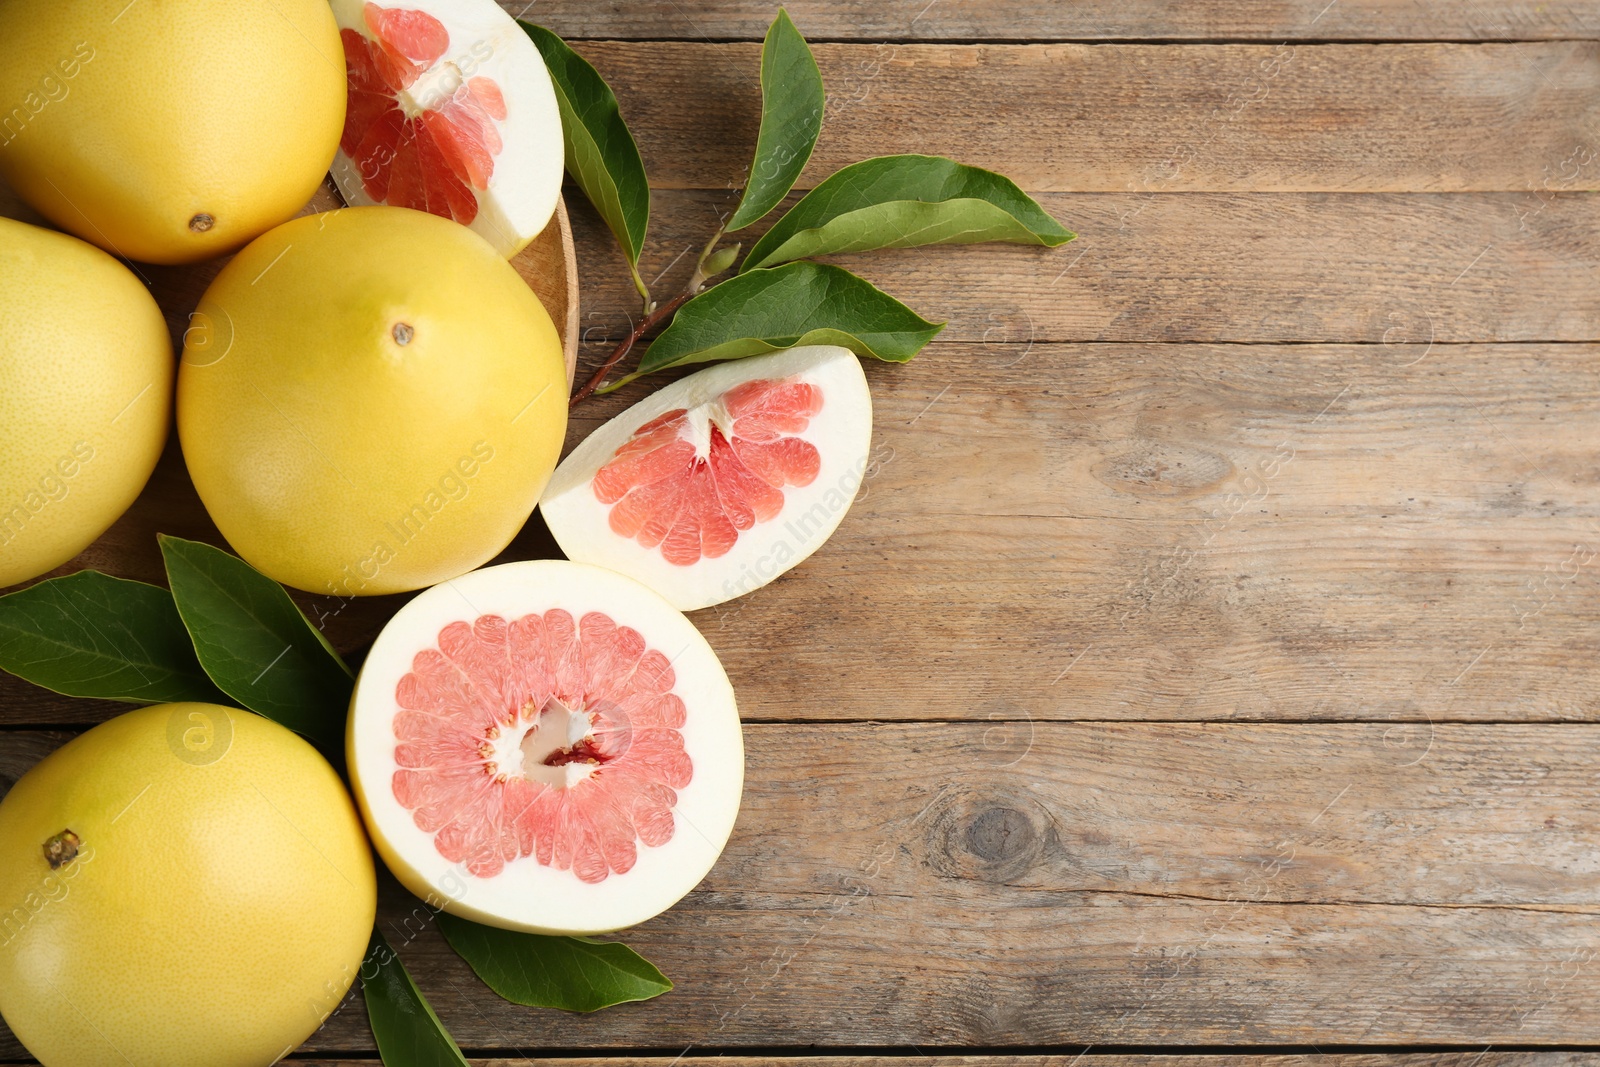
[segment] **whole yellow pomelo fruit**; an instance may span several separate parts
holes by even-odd
[[[277,581],[313,592],[345,596],[399,592],[436,584],[482,565],[506,546],[529,516],[557,461],[566,426],[565,366],[559,335],[541,303],[514,269],[480,236],[450,220],[400,207],[360,207],[294,220],[257,239],[228,264],[205,293],[187,336],[178,376],[178,429],[190,475],[213,521],[240,556]]]
[[[338,1005],[359,970],[374,920],[376,891],[373,861],[352,801],[332,767],[307,743],[282,726],[248,712],[192,702],[148,707],[120,715],[69,742],[24,774],[0,803],[0,1013],[25,1047],[48,1067],[119,1063],[262,1067],[305,1040]]]
[[[33,578],[71,559],[109,527],[131,504],[148,479],[161,452],[168,428],[174,368],[172,346],[161,312],[144,286],[126,267],[99,249],[60,233],[0,218],[0,588]]]
[[[231,251],[295,214],[316,191],[335,154],[346,111],[345,55],[327,0],[7,0],[0,4],[0,151],[0,173],[31,206],[65,229],[129,259],[168,264],[198,261]]]

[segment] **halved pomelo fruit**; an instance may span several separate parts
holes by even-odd
[[[608,570],[564,561],[527,561],[479,570],[427,590],[401,609],[381,633],[360,671],[348,724],[347,751],[351,782],[375,846],[403,885],[452,913],[496,926],[542,933],[583,934],[610,931],[643,922],[674,904],[709,872],[733,828],[743,786],[743,745],[733,691],[714,652],[684,615],[639,583]]]
[[[570,559],[606,566],[641,580],[685,612],[719,603],[761,587],[808,557],[834,532],[855,497],[867,465],[872,425],[870,389],[857,359],[847,348],[809,346],[719,364],[667,386],[598,428],[559,465],[539,506],[556,540]]]
[[[362,0],[331,0],[344,47],[348,81],[346,121],[332,172],[343,198],[352,206],[382,203],[428,211],[472,227],[510,259],[536,236],[550,220],[560,191],[564,152],[558,107],[546,66],[528,35],[492,0],[399,0],[391,5]]]

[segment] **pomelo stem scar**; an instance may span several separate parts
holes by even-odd
[[[44,842],[43,852],[47,862],[52,870],[57,870],[73,861],[79,855],[81,840],[78,835],[69,829],[64,829]]]

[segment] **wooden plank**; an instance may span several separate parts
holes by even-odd
[[[484,993],[420,914],[395,897],[385,905],[391,939],[464,1048],[511,1049],[966,1045],[1186,1042],[1207,1043],[1585,1042],[1600,1023],[1592,970],[1600,942],[1600,861],[1595,852],[1600,734],[1592,725],[1440,725],[1426,744],[1399,745],[1387,725],[1040,725],[1024,750],[995,744],[992,725],[752,725],[746,803],[728,851],[704,884],[672,912],[627,934],[679,984],[669,997],[587,1018],[513,1008]],[[358,1008],[338,1015],[311,1044],[322,1052],[370,1048]]]
[[[1599,528],[1587,487],[1600,445],[1592,420],[1597,352],[1587,349],[1434,349],[1236,347],[1219,363],[1192,349],[1034,348],[1028,357],[949,346],[903,368],[873,367],[878,429],[865,495],[825,551],[765,590],[696,615],[762,717],[799,718],[1562,719],[1594,716],[1596,606],[1591,595]],[[771,634],[782,632],[784,655],[771,656]],[[1568,391],[1579,407],[1556,415]]]
[[[1600,348],[1593,346],[1270,346],[936,345],[907,366],[870,365],[877,430],[861,496],[826,549],[769,587],[693,616],[724,659],[752,720],[913,719],[1589,720],[1600,714],[1600,601],[1591,595],[1600,536],[1592,473],[1600,461]],[[155,532],[217,540],[172,444],[152,484],[127,516],[65,571],[91,566],[142,580],[163,580]],[[352,600],[301,598],[342,650],[358,656],[405,596]],[[10,678],[0,679],[0,722],[41,724],[94,722],[118,709],[54,696]],[[653,385],[585,403],[568,432],[571,445]],[[533,519],[502,559],[557,555],[540,520]]]
[[[1384,191],[1521,190],[1584,162],[1581,188],[1596,187],[1595,131],[1600,112],[1600,46],[1591,41],[1520,44],[1276,45],[1015,45],[821,44],[815,49],[831,98],[822,136],[800,183],[807,188],[844,164],[878,154],[913,152],[942,154],[1001,171],[1030,191]],[[578,45],[613,86],[657,186],[721,189],[742,185],[760,116],[758,45],[743,43],[606,41]]]
[[[857,726],[750,725],[747,801],[722,862],[681,906],[626,936],[679,983],[670,997],[585,1018],[527,1011],[488,997],[431,929],[430,917],[393,898],[385,905],[389,932],[419,983],[465,1048],[727,1048],[823,1044],[858,1046],[1149,1043],[1178,1035],[1193,1043],[1587,1042],[1600,1020],[1593,996],[1600,906],[1598,731],[1591,725],[1439,725],[1426,746],[1398,744],[1387,725],[1038,725],[1024,750],[995,744],[992,724]],[[312,1049],[370,1049],[358,1007],[334,1017]]]
[[[1600,198],[1588,192],[1488,194],[1042,194],[1043,206],[1081,236],[1058,250],[995,245],[890,250],[834,258],[931,319],[950,323],[940,338],[1020,346],[1030,341],[1455,342],[1600,339]],[[626,332],[640,305],[615,245],[591,208],[573,199],[573,223],[579,236],[584,336],[594,344]],[[661,298],[685,285],[697,251],[717,226],[719,210],[732,203],[716,192],[659,192],[642,273]]]
[[[1049,341],[1350,342],[1401,343],[1600,339],[1600,195],[1557,185],[1550,191],[1456,194],[1041,193],[1041,203],[1080,236],[1058,250],[992,245],[896,250],[833,258],[930,317],[950,323],[940,338],[1010,345]],[[639,302],[611,237],[589,205],[577,194],[570,198],[583,286],[581,333],[593,346],[625,332]],[[719,192],[658,190],[642,272],[662,297],[686,282],[695,256],[731,200]],[[181,269],[142,266],[178,339],[219,262]],[[27,214],[0,187],[0,214]]]
[[[1456,1052],[1364,1054],[1325,1052],[1301,1055],[1273,1055],[1242,1053],[1229,1055],[1105,1055],[1069,1053],[1052,1054],[900,1055],[832,1055],[822,1054],[686,1056],[629,1052],[625,1062],[646,1067],[1588,1067],[1596,1062],[1596,1054],[1584,1052],[1510,1052],[1466,1050]],[[620,1057],[520,1056],[508,1059],[468,1057],[469,1062],[480,1067],[609,1067],[618,1063]],[[369,1067],[371,1060],[297,1056],[287,1062],[314,1067]]]
[[[956,40],[1253,40],[1271,42],[1307,40],[1531,40],[1600,36],[1600,18],[1591,4],[1575,0],[1536,3],[1519,0],[1488,0],[1466,4],[1451,0],[1188,0],[1176,4],[1167,0],[1078,0],[1072,3],[1038,3],[1027,0],[913,0],[899,3],[862,4],[839,0],[795,0],[786,5],[799,26],[812,40],[921,41]],[[510,13],[541,23],[570,38],[701,39],[761,39],[772,16],[772,6],[757,0],[698,0],[692,5],[663,0],[543,0],[533,9],[522,0],[500,0]]]
[[[1600,913],[1600,776],[1600,727],[1595,724],[1440,724],[1432,729],[1392,730],[1391,724],[1087,723],[976,723],[748,724],[746,734],[748,780],[739,831],[698,899],[701,905],[749,893],[748,907],[789,895],[827,894],[866,858],[898,872],[881,890],[931,902],[964,894],[1019,894],[1018,908],[1045,906],[1044,895],[1118,895],[1239,904],[1516,908],[1551,913]],[[0,750],[0,787],[9,783],[70,735],[60,731],[8,730]]]

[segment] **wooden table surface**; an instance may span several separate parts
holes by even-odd
[[[1365,1067],[1594,1064],[1600,1047],[1600,565],[1600,5],[1591,0],[790,0],[831,90],[824,131],[802,189],[856,158],[891,152],[943,153],[1011,175],[1081,237],[1059,252],[992,245],[837,257],[948,329],[909,366],[868,366],[877,408],[871,477],[827,548],[766,590],[693,616],[729,669],[749,728],[746,801],[727,853],[698,891],[626,938],[678,982],[666,997],[585,1017],[513,1007],[487,993],[430,927],[402,950],[420,985],[471,1057],[498,1064],[585,1053],[563,1063],[902,1065],[1076,1062],[1086,1067],[1212,1067],[1336,1059]],[[774,5],[750,0],[540,0],[527,15],[566,35],[613,83],[657,189],[644,275],[672,292],[739,186],[759,116],[758,43]],[[173,446],[136,508],[74,565],[159,580],[156,531],[216,540]],[[0,774],[9,777],[116,706],[68,700],[0,680]],[[619,257],[592,210],[570,194],[583,280],[584,368],[593,366],[636,308]],[[349,1001],[306,1047],[322,1063],[374,1057],[361,1006]],[[361,601],[323,618],[338,647],[358,656],[404,597]],[[579,408],[569,444],[650,390],[642,383]],[[199,290],[184,273],[152,272],[176,328]],[[503,559],[556,553],[537,517]],[[384,919],[403,930],[405,905],[391,892]],[[26,1056],[3,1034],[0,1060]]]

